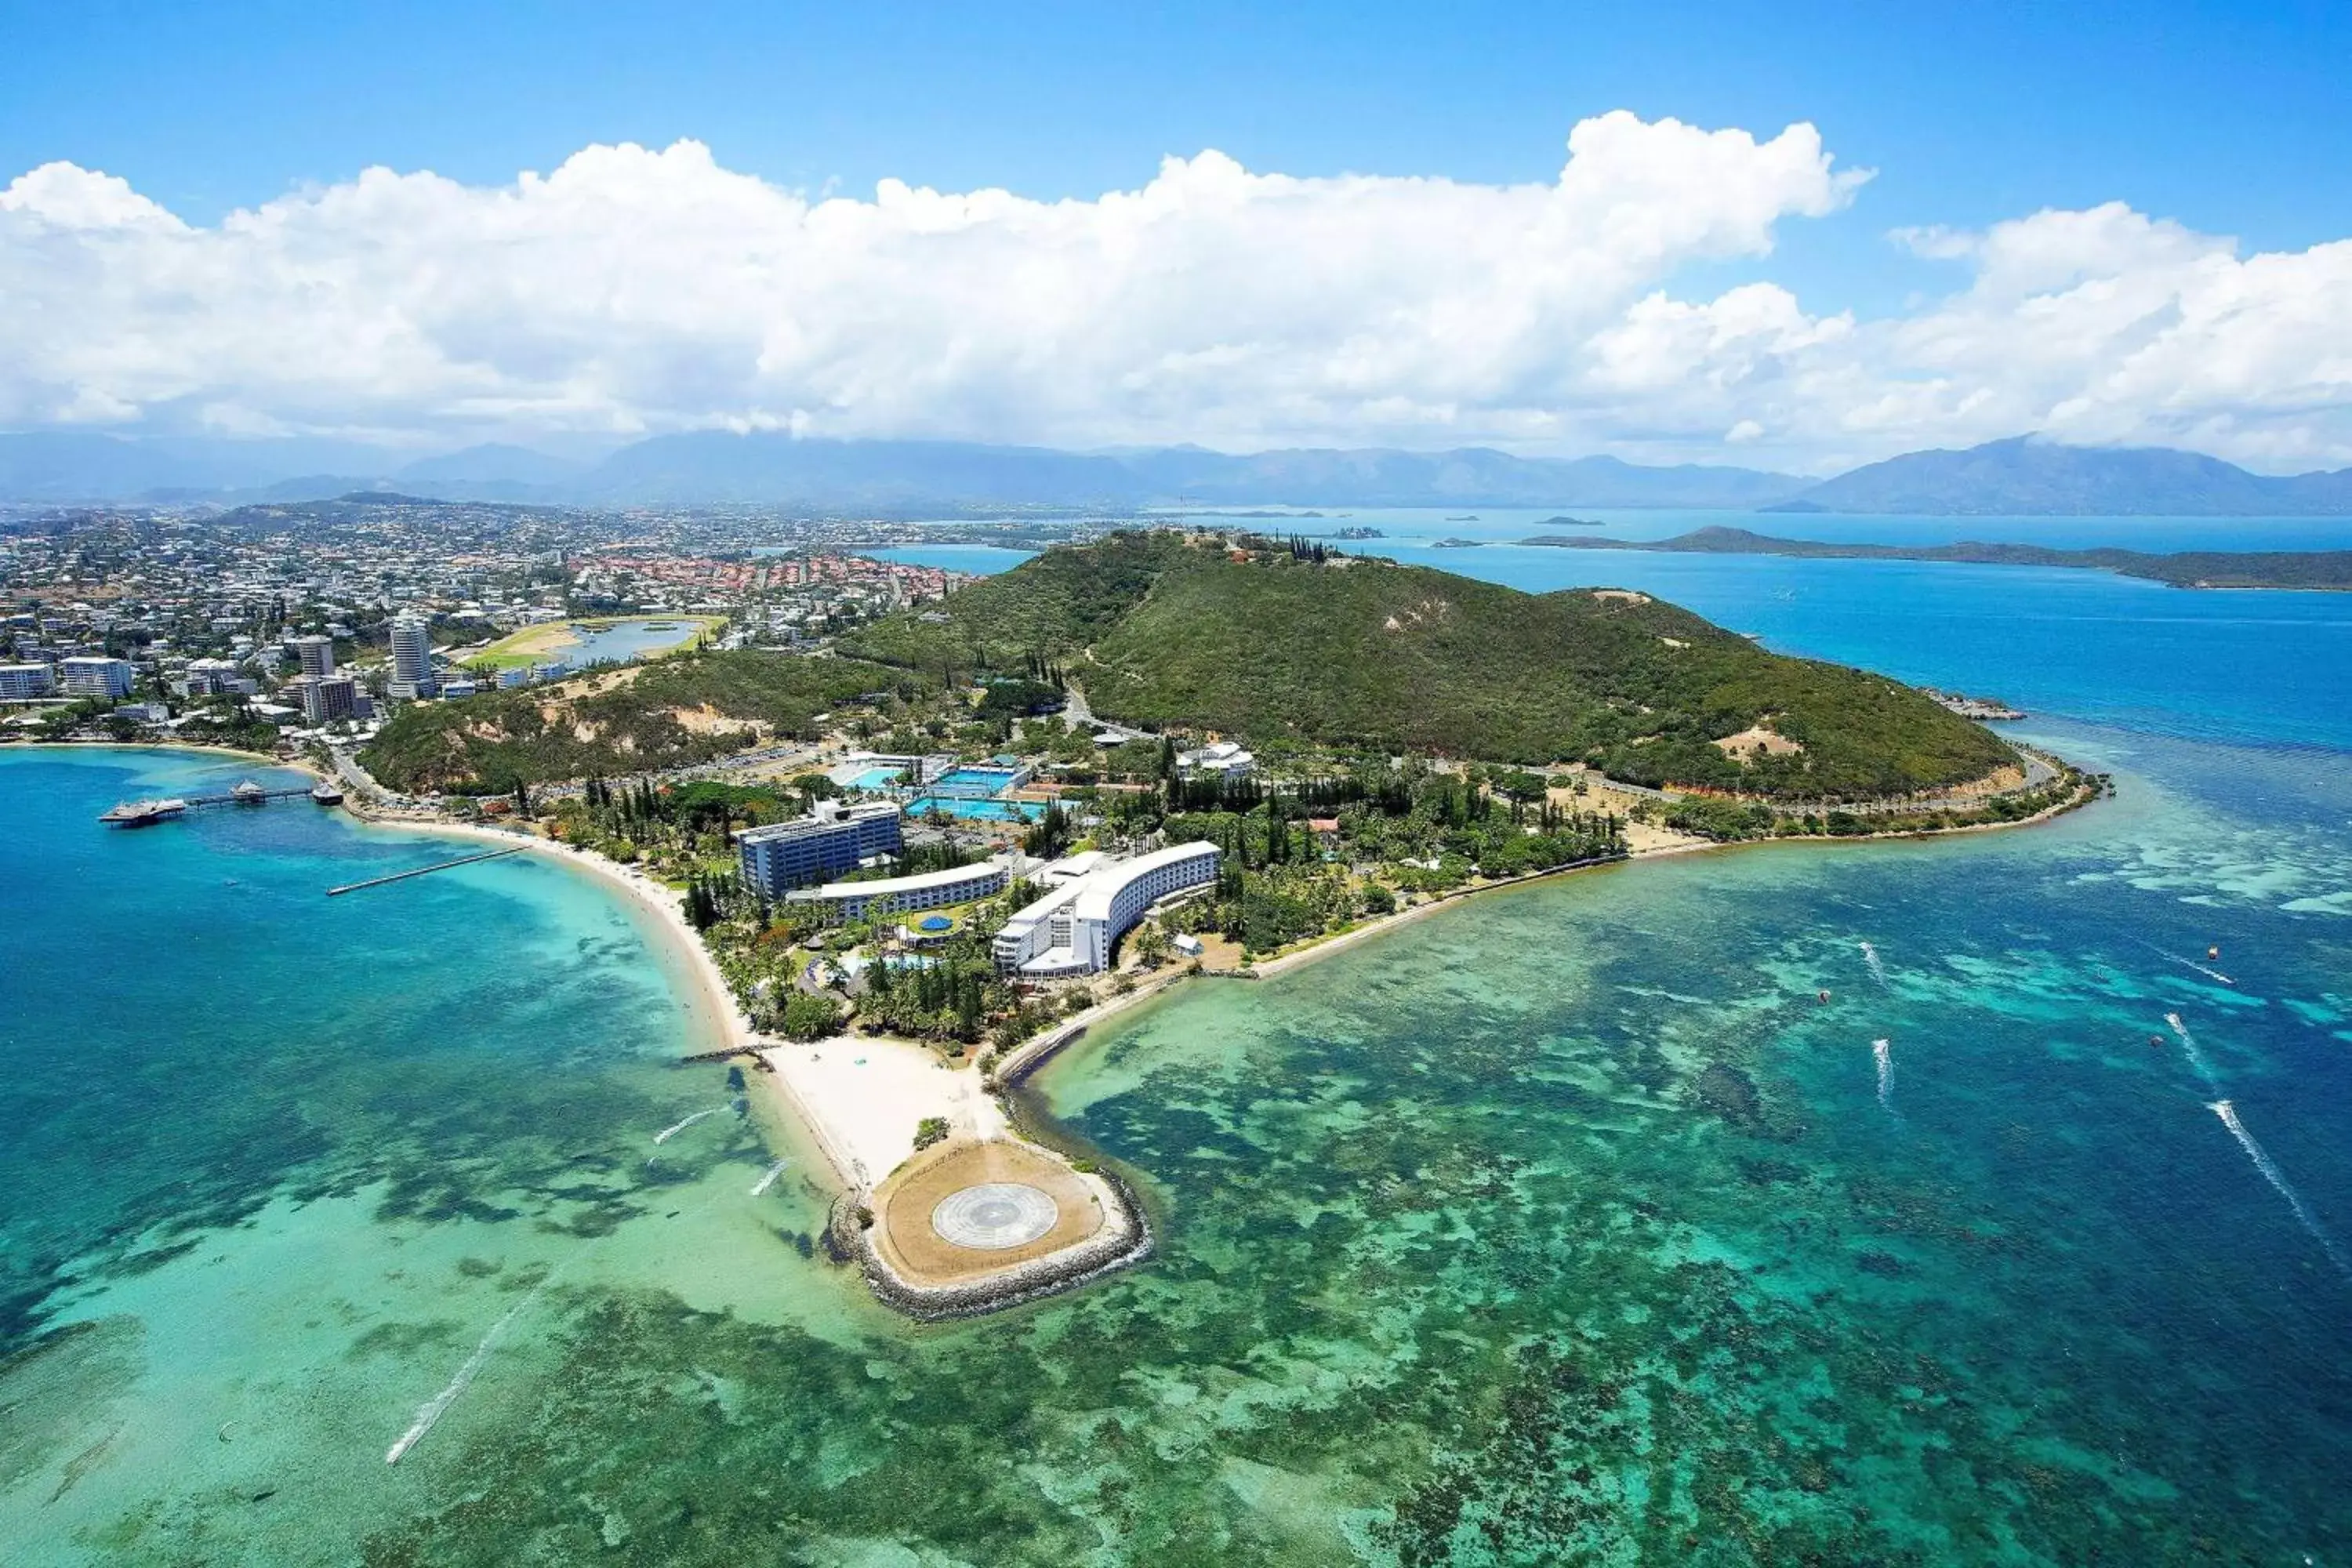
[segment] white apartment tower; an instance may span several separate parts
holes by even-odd
[[[436,689],[432,665],[429,624],[425,618],[411,612],[395,616],[391,625],[392,680],[394,695],[432,696]]]

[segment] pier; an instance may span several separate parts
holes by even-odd
[[[338,896],[467,865],[522,853],[527,847],[519,845],[474,854],[329,889],[326,896]]]
[[[100,823],[122,826],[142,826],[174,818],[190,809],[224,805],[259,805],[270,801],[299,796],[319,799],[312,786],[305,785],[272,790],[246,780],[225,794],[136,801],[119,804],[100,816]]]

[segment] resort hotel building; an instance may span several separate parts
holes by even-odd
[[[820,802],[813,815],[788,822],[759,826],[734,832],[742,879],[746,887],[772,900],[829,876],[875,864],[901,851],[900,807],[895,803],[885,801],[845,807],[835,802]]]
[[[1113,862],[1089,853],[1047,868],[1041,879],[1053,885],[1047,892],[1013,916],[994,937],[993,957],[1000,971],[1035,980],[1096,973],[1108,967],[1116,942],[1154,904],[1177,893],[1215,882],[1222,851],[1213,844],[1202,841],[1167,847],[1133,859]]]
[[[789,893],[789,902],[824,905],[845,920],[859,920],[955,906],[1002,892],[1007,885],[1007,870],[1002,862],[991,861],[892,879],[832,883]]]
[[[1217,742],[1197,749],[1180,752],[1176,760],[1180,770],[1186,778],[1218,778],[1231,780],[1245,777],[1255,769],[1255,755],[1235,742]]]

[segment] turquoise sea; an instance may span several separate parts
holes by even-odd
[[[11,946],[0,1035],[0,1562],[109,1563],[2186,1563],[2352,1562],[2352,596],[2184,593],[2079,573],[1544,552],[1434,551],[1452,570],[1648,586],[1769,643],[2024,704],[2028,735],[2118,776],[2119,797],[2042,828],[1928,843],[1767,847],[1627,867],[1476,900],[1276,981],[1200,983],[1085,1044],[1034,1087],[1035,1109],[1136,1173],[1166,1243],[1148,1267],[1075,1296],[968,1324],[909,1327],[808,1245],[824,1212],[802,1152],[716,1068],[668,1065],[702,1028],[630,914],[566,868],[510,859],[329,901],[323,887],[439,854],[429,837],[358,829],[299,802],[110,836],[89,819],[112,798],[240,777],[237,763],[158,752],[0,751],[0,905]]]

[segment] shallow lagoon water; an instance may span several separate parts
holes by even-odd
[[[573,668],[624,662],[679,647],[703,629],[698,618],[656,617],[570,624],[570,641],[557,652],[563,662]]]
[[[2120,798],[2042,829],[1914,845],[1772,847],[1634,866],[1477,900],[1277,981],[1202,983],[1093,1039],[1043,1077],[1035,1103],[1141,1178],[1166,1244],[1149,1267],[1073,1297],[969,1324],[910,1328],[799,1244],[823,1219],[801,1163],[755,1198],[777,1131],[736,1113],[720,1070],[666,1065],[691,1022],[625,911],[562,868],[505,861],[329,903],[317,888],[433,857],[431,843],[271,807],[110,837],[87,819],[114,795],[213,776],[214,763],[144,753],[0,753],[0,796],[26,827],[0,852],[9,931],[41,933],[1,1003],[0,1186],[11,1361],[0,1373],[0,1535],[11,1562],[1298,1563],[2343,1561],[2352,1539],[2339,1458],[2352,1447],[2352,1285],[2329,1257],[2352,1240],[2352,797],[2338,708],[2316,713],[2262,674],[2329,658],[2352,602],[2249,667],[2244,700],[2166,724],[2046,701],[2030,734],[2122,778]],[[1859,657],[1969,687],[1969,648],[1888,635]],[[383,1456],[488,1341],[472,1380],[395,1468]],[[2283,1192],[2208,1106],[2226,1097]]]

